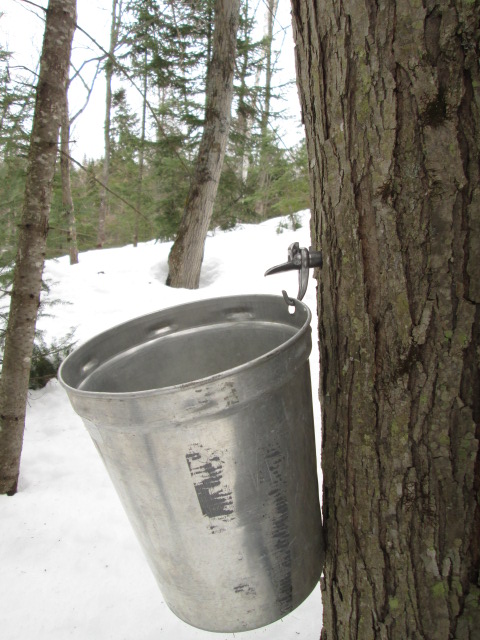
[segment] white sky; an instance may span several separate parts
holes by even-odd
[[[30,69],[35,69],[40,55],[43,35],[43,21],[36,15],[44,13],[22,0],[0,0],[0,12],[4,13],[0,20],[0,43],[13,54],[12,65],[22,65]],[[84,157],[97,158],[103,156],[103,131],[105,87],[103,75],[97,78],[96,85],[87,108],[74,124],[71,134],[72,143],[71,148],[73,157],[81,161]],[[290,18],[290,0],[280,0],[275,27],[276,38],[275,47],[279,52],[278,67],[280,71],[273,80],[278,83],[295,79],[294,50]],[[111,0],[77,0],[78,25],[93,37],[104,49],[108,49],[109,31],[111,16]],[[274,110],[285,110],[290,119],[281,123],[279,134],[287,147],[296,144],[303,136],[303,128],[300,122],[300,110],[296,88],[294,84],[291,88],[282,91],[282,100],[273,104]],[[78,67],[85,60],[95,58],[101,53],[85,35],[78,30],[75,35],[71,62]],[[84,103],[86,91],[79,81],[72,84],[69,97],[71,115]],[[94,64],[90,64],[83,72],[86,81],[93,74]],[[129,102],[135,107],[135,92],[127,89]],[[259,10],[263,16],[266,10],[263,0],[259,0]],[[47,6],[46,0],[35,0],[38,5]]]

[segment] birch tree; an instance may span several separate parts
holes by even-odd
[[[269,182],[268,159],[268,152],[271,142],[271,138],[269,134],[269,127],[271,115],[272,84],[273,70],[272,52],[273,42],[273,27],[278,7],[279,0],[268,0],[267,9],[267,18],[265,42],[265,74],[264,103],[260,122],[261,134],[260,167],[258,190],[259,188],[259,199],[256,205],[256,212],[260,219],[265,217],[268,201],[267,191]]]
[[[9,315],[0,382],[0,494],[14,495],[17,489],[24,428],[28,386],[36,320],[39,303],[45,255],[52,187],[60,125],[63,115],[72,41],[76,20],[76,0],[50,0],[46,12],[46,22],[37,88],[33,126],[31,135],[24,202],[19,232]]]
[[[118,43],[122,11],[122,0],[112,0],[111,24],[110,29],[110,41],[107,59],[105,65],[106,93],[104,131],[104,156],[102,174],[102,181],[103,185],[101,189],[97,239],[97,247],[102,248],[106,239],[106,222],[109,211],[109,194],[108,190],[110,177],[111,143],[111,117],[113,93],[112,92],[112,81],[114,69],[114,56]]]
[[[249,15],[250,8],[248,0],[243,2],[240,26],[241,33],[237,40],[238,44],[238,101],[235,128],[235,135],[239,143],[234,148],[234,153],[239,154],[237,169],[237,173],[243,187],[247,181],[250,162],[252,129],[257,110],[257,101],[261,72],[261,66],[258,60],[259,43],[252,40],[252,33],[254,26],[254,18]],[[248,81],[252,73],[254,77],[253,87],[249,86]]]

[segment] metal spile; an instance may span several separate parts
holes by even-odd
[[[288,262],[270,268],[265,272],[265,276],[292,270],[299,270],[299,288],[297,296],[297,300],[302,300],[306,292],[308,284],[309,272],[309,268],[322,267],[323,262],[322,259],[322,252],[313,250],[310,246],[310,250],[304,247],[300,247],[298,241],[290,245],[288,249]],[[283,297],[288,306],[295,306],[295,301],[287,295],[286,291],[282,290]]]

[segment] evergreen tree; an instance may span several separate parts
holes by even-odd
[[[10,263],[13,258],[15,247],[18,223],[22,204],[25,180],[28,148],[29,130],[33,113],[34,97],[31,78],[21,76],[13,80],[10,68],[10,53],[0,50],[0,241],[2,249],[0,256],[0,268]]]
[[[128,48],[128,57],[134,77],[141,79],[137,86],[142,85],[143,112],[149,114],[148,123],[142,118],[142,129],[140,138],[137,195],[137,202],[141,206],[143,215],[149,217],[148,204],[156,203],[154,214],[159,226],[159,235],[171,236],[175,231],[180,219],[183,203],[178,197],[179,184],[188,184],[191,174],[192,162],[198,146],[204,114],[205,79],[210,56],[211,20],[211,0],[196,3],[182,2],[175,3],[131,0],[126,6],[127,11],[123,38]],[[157,184],[153,185],[148,178],[147,169],[153,172]],[[154,136],[154,141],[146,142],[148,128]]]
[[[146,0],[115,1],[116,16],[113,54],[106,64],[107,71],[121,78],[121,91],[112,90],[109,113],[108,150],[104,158],[81,169],[74,162],[70,172],[79,251],[97,246],[98,210],[109,204],[105,219],[105,245],[110,246],[157,237],[170,240],[175,237],[184,209],[198,151],[205,114],[206,77],[212,55],[212,18],[213,0],[204,0],[195,3]],[[294,206],[294,192],[306,187],[298,180],[295,153],[286,151],[270,131],[262,135],[266,89],[261,78],[265,76],[265,41],[255,39],[257,5],[250,0],[242,0],[238,33],[231,129],[216,202],[210,224],[229,228],[238,222],[259,220],[257,205],[261,194],[267,198],[262,216],[278,215]],[[0,234],[4,248],[13,247],[23,192],[26,139],[33,103],[25,99],[34,83],[27,77],[22,84],[11,82],[8,71],[8,57],[3,54],[0,78],[5,89],[0,96],[0,151],[2,155],[0,165]],[[48,258],[69,252],[68,225],[62,200],[59,163],[55,177],[47,251]],[[268,178],[260,189],[262,167],[267,164]],[[123,8],[122,25],[117,24],[120,4]],[[132,101],[134,92],[141,95],[140,108],[138,100]],[[268,159],[261,154],[268,146]]]

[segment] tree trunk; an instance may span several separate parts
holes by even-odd
[[[180,227],[169,256],[169,273],[167,282],[170,286],[194,289],[198,289],[205,241],[212,214],[223,163],[230,125],[236,45],[236,36],[239,19],[240,0],[216,0],[215,11],[212,59],[207,80],[207,103],[204,129],[197,159],[195,170]]]
[[[344,3],[331,0],[292,0],[298,79],[309,154],[314,241],[325,257],[318,286],[322,421],[323,506],[327,548],[323,584],[324,640],[383,639],[478,640],[480,627],[480,462],[479,458],[480,418],[480,188],[479,184],[480,146],[479,2],[430,2]]]
[[[261,121],[261,138],[260,169],[258,189],[259,193],[259,198],[255,208],[257,216],[262,220],[265,216],[268,204],[268,196],[267,192],[270,180],[268,168],[268,149],[270,145],[270,141],[269,128],[273,69],[272,58],[273,30],[274,21],[278,7],[279,0],[268,0],[267,11],[267,23],[265,53],[266,60],[265,65],[265,91],[264,106]]]
[[[59,130],[64,110],[71,46],[76,20],[76,0],[50,0],[47,10],[45,31],[36,96],[35,111],[30,145],[24,202],[17,247],[17,253],[0,384],[0,494],[13,495],[17,489],[21,451],[22,447],[30,368],[36,320],[40,297],[51,197]]]
[[[110,33],[110,41],[108,54],[108,58],[105,64],[106,84],[105,118],[104,125],[104,157],[102,175],[102,181],[103,185],[100,192],[100,203],[97,236],[97,247],[102,248],[106,239],[106,222],[109,212],[109,194],[108,190],[110,175],[111,139],[111,121],[112,99],[112,82],[114,65],[113,62],[115,50],[117,46],[120,22],[121,4],[118,0],[112,0],[112,15]]]
[[[147,71],[148,53],[145,48],[144,59],[143,92],[141,131],[141,135],[139,153],[138,179],[137,188],[137,195],[136,206],[137,210],[135,216],[133,246],[136,247],[138,246],[140,214],[142,209],[144,166],[146,131],[146,117],[147,101],[148,79]]]
[[[78,253],[74,205],[71,189],[70,169],[71,170],[69,138],[70,140],[70,128],[68,98],[68,86],[65,96],[65,109],[62,117],[61,132],[61,154],[60,158],[62,185],[62,200],[65,222],[67,226],[67,239],[69,251],[70,263],[72,265],[78,263]]]
[[[258,92],[257,88],[252,93],[249,107],[248,108],[249,112],[241,123],[240,133],[243,137],[242,143],[241,156],[239,165],[240,169],[240,176],[242,185],[246,185],[248,178],[250,166],[251,141],[252,137],[252,131],[254,123],[254,113],[256,106]],[[260,69],[257,69],[254,84],[256,88],[260,82]]]
[[[249,15],[249,5],[248,0],[243,3],[243,32],[241,36],[243,43],[243,51],[237,63],[238,72],[238,99],[236,128],[240,143],[237,152],[238,156],[236,173],[243,186],[247,183],[250,162],[252,130],[254,121],[254,116],[257,109],[256,105],[261,73],[261,66],[252,57],[252,48],[249,44],[251,38],[252,28]],[[252,67],[256,68],[253,89],[247,85],[247,78],[252,72]]]

